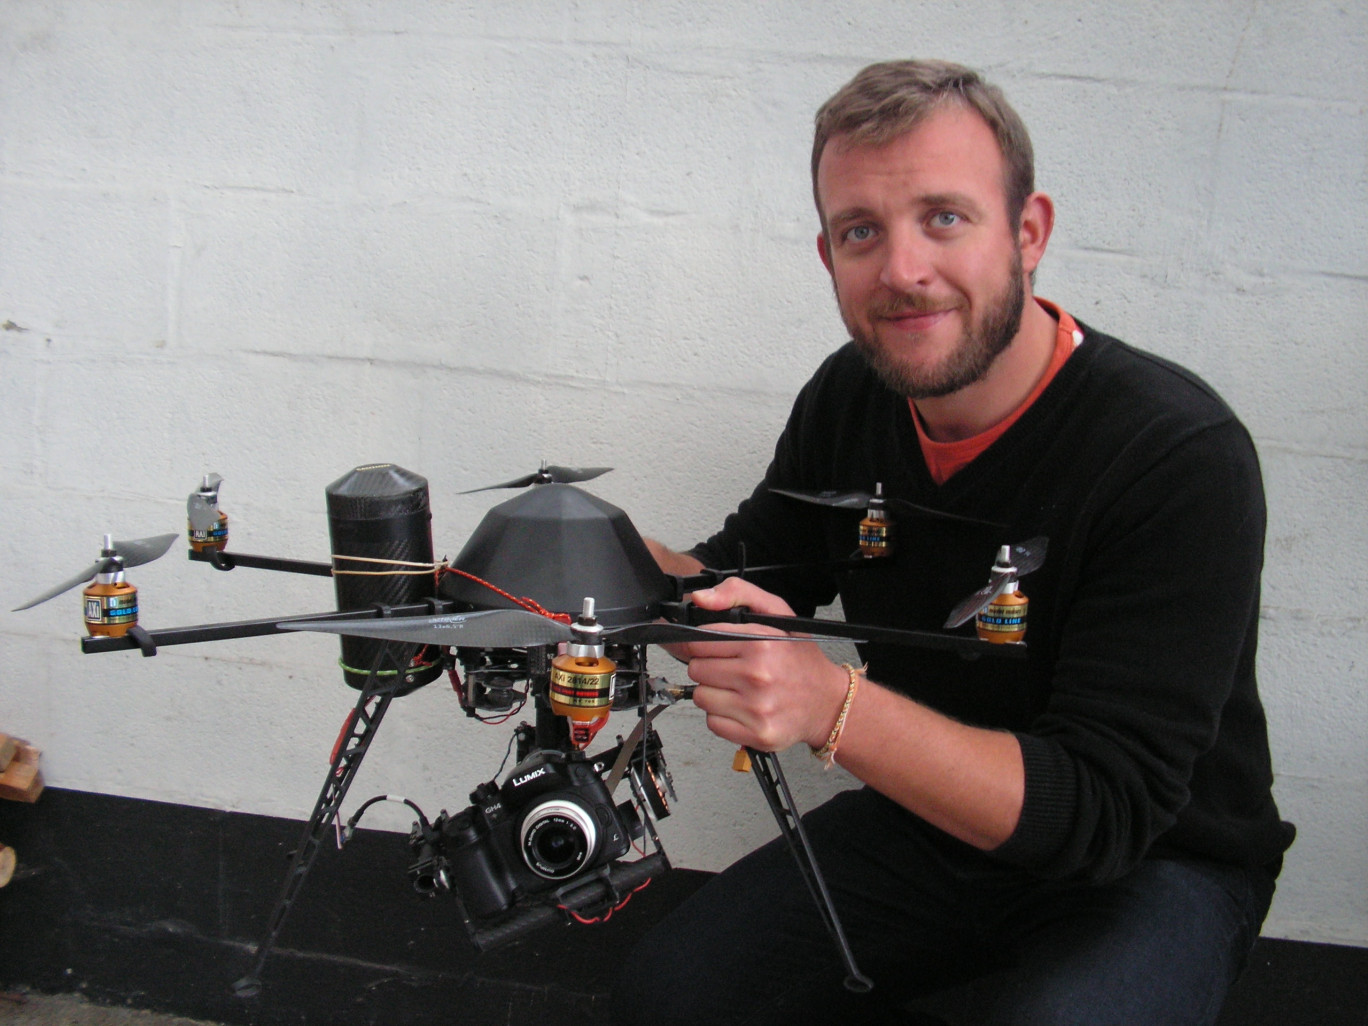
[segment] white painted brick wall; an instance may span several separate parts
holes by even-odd
[[[841,334],[815,250],[807,166],[811,112],[867,60],[933,54],[979,66],[1006,89],[1033,129],[1041,186],[1056,198],[1060,221],[1038,287],[1085,320],[1187,364],[1218,386],[1254,431],[1263,457],[1271,512],[1261,669],[1285,813],[1300,825],[1267,929],[1275,935],[1368,945],[1368,773],[1365,606],[1368,319],[1368,11],[1354,4],[1020,2],[686,3],[328,3],[15,0],[0,7],[0,550],[16,604],[91,560],[103,531],[131,537],[180,529],[185,495],[205,470],[219,471],[239,550],[318,559],[328,550],[323,487],[358,463],[391,459],[430,478],[437,550],[454,556],[492,498],[457,494],[551,461],[617,466],[593,491],[628,510],[642,530],[685,545],[712,527],[760,473],[795,390]],[[350,705],[329,639],[289,637],[164,650],[157,658],[79,655],[77,601],[1,616],[0,728],[36,740],[51,784],[295,817],[310,809],[338,726]],[[352,794],[405,793],[430,810],[455,806],[498,765],[508,735],[467,723],[442,685],[396,702]],[[681,803],[662,829],[677,864],[716,869],[774,829],[756,792],[690,708],[661,720]],[[220,574],[172,556],[134,573],[151,627],[328,609],[329,582],[248,571]],[[797,757],[789,760],[805,804],[834,786]],[[395,811],[370,821],[403,831],[408,817]]]

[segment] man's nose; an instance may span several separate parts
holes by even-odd
[[[906,293],[927,287],[935,275],[932,266],[932,243],[921,233],[907,227],[889,231],[880,278],[881,284],[894,291]]]

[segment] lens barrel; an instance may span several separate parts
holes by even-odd
[[[520,846],[524,861],[533,872],[546,879],[561,880],[574,876],[595,854],[598,844],[598,833],[593,815],[576,801],[566,798],[547,800],[534,806],[523,819],[520,831]]]

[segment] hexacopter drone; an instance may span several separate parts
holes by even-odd
[[[28,608],[84,583],[85,653],[138,649],[150,657],[161,646],[306,630],[339,634],[344,680],[360,692],[333,750],[328,772],[247,975],[234,986],[244,998],[259,992],[261,972],[316,856],[391,701],[447,673],[468,717],[502,724],[533,702],[534,721],[515,726],[516,760],[507,776],[477,785],[465,810],[428,819],[414,802],[409,876],[420,894],[452,893],[473,944],[484,951],[567,916],[583,923],[604,918],[669,865],[653,822],[668,815],[674,788],[653,721],[664,708],[692,692],[647,674],[646,647],[690,640],[784,640],[842,638],[1022,658],[1025,607],[1014,582],[1044,563],[1045,539],[1001,546],[988,583],[951,611],[947,629],[976,619],[976,636],[908,630],[822,619],[701,610],[687,602],[689,593],[732,576],[762,575],[785,567],[734,568],[681,577],[662,573],[625,512],[574,486],[610,469],[551,466],[491,488],[530,489],[489,510],[454,561],[434,561],[426,479],[391,463],[358,467],[326,488],[333,557],[328,564],[228,552],[227,516],[218,506],[219,475],[207,474],[187,502],[189,557],[223,570],[246,567],[333,577],[338,611],[150,631],[137,623],[137,593],[124,573],[167,552],[175,534],[125,542],[106,536],[100,558],[82,572],[19,608]],[[839,951],[853,990],[871,986],[856,966],[775,754],[746,749],[746,756]],[[865,509],[855,550],[837,569],[853,571],[887,556],[893,534],[889,506],[877,484],[873,492],[782,492],[796,500],[839,509]],[[614,710],[636,710],[634,729],[596,756],[586,752]],[[803,634],[708,629],[721,621]],[[365,810],[383,795],[361,804],[340,836],[347,839]],[[613,793],[625,782],[627,797],[617,802]]]

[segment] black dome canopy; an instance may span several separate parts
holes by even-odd
[[[544,484],[489,510],[452,565],[516,596],[531,598],[553,612],[579,614],[586,595],[595,598],[597,618],[608,626],[655,618],[660,602],[672,597],[672,588],[624,511],[568,484]],[[515,604],[489,589],[458,574],[444,574],[439,591],[441,596],[474,609],[516,608]]]

